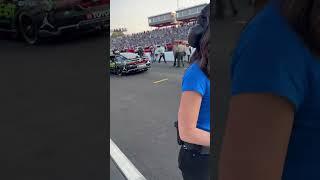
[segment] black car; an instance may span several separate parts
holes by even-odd
[[[127,58],[124,56],[120,54],[111,54],[110,57],[110,72],[114,74],[120,75],[127,74],[131,72],[135,72],[146,71],[151,67],[151,65],[150,61],[146,58]]]
[[[20,37],[28,43],[30,44],[34,44],[38,42],[39,38],[47,36],[58,35],[65,32],[73,32],[79,30],[106,30],[109,26],[110,0],[0,0],[0,31],[8,32]]]

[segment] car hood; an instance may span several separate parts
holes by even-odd
[[[128,64],[137,62],[139,60],[132,59],[128,59],[123,62],[127,63],[128,63]]]

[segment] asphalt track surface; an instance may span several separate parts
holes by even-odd
[[[119,169],[116,165],[111,159],[110,161],[110,180],[126,180],[124,176],[122,174]]]
[[[182,179],[177,163],[179,146],[176,141],[176,132],[173,124],[177,117],[180,95],[181,79],[185,68],[173,68],[171,63],[166,64],[155,62],[149,71],[120,77],[115,75],[110,77],[110,128],[111,138],[127,157],[148,180],[177,180]]]
[[[0,76],[1,88],[0,139],[1,145],[0,152],[1,156],[0,161],[1,172],[0,179],[16,180],[20,179],[29,180],[55,180],[59,179],[88,180],[97,180],[108,179],[108,165],[105,153],[108,149],[108,138],[106,141],[106,85],[105,66],[106,38],[101,35],[82,35],[78,37],[63,36],[51,41],[45,41],[35,46],[29,46],[24,43],[8,38],[2,33],[0,43]]]

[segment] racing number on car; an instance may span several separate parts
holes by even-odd
[[[2,17],[9,18],[14,17],[16,9],[16,6],[13,4],[0,4],[0,17]]]

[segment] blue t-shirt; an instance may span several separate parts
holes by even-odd
[[[198,118],[197,124],[197,128],[210,132],[210,81],[209,79],[201,69],[199,65],[195,63],[194,63],[187,69],[182,80],[182,91],[193,91],[199,93],[202,97],[201,105]]]
[[[235,51],[232,66],[232,94],[235,95],[243,93],[271,93],[285,98],[291,102],[295,107],[295,117],[282,178],[284,180],[320,180],[320,78],[320,59],[315,57],[305,45],[301,39],[289,25],[286,20],[280,13],[278,7],[273,4],[269,4],[266,8],[253,19],[244,30],[241,36],[238,46]]]

